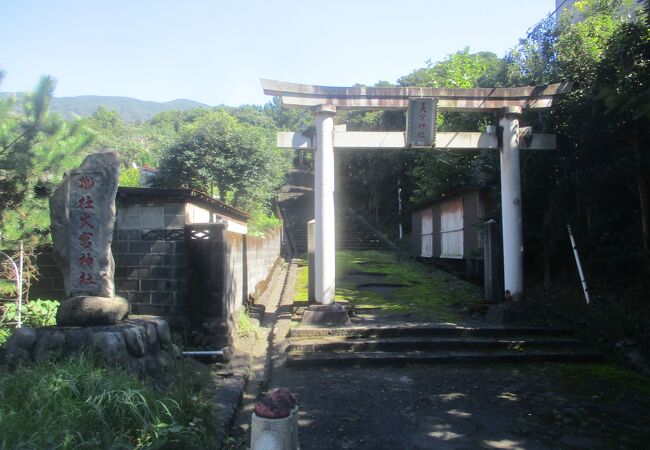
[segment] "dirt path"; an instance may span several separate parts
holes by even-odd
[[[650,436],[647,419],[650,415],[650,396],[638,397],[638,392],[621,386],[614,390],[600,382],[586,389],[567,386],[566,374],[582,372],[580,366],[548,365],[515,366],[443,366],[425,367],[276,370],[271,387],[287,386],[296,395],[300,408],[300,441],[303,449],[504,449],[647,449]]]

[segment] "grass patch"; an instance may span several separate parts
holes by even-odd
[[[308,302],[308,264],[306,259],[302,258],[303,259],[299,259],[294,290],[294,301],[299,302]]]
[[[81,354],[58,362],[39,364],[8,373],[0,373],[0,448],[41,449],[147,449],[170,448],[178,449],[217,448],[213,438],[217,426],[210,402],[211,378],[208,369],[191,365],[184,361],[177,361],[169,371],[172,378],[168,388],[158,390],[133,375],[122,370],[101,365],[88,355]]]
[[[583,397],[590,398],[597,397],[607,402],[614,403],[627,395],[650,403],[650,379],[626,368],[608,364],[565,364],[554,368],[556,374],[568,390]]]
[[[258,337],[260,333],[260,327],[258,323],[251,316],[250,309],[246,307],[241,307],[236,314],[235,329],[238,337],[241,338],[251,336]]]
[[[483,302],[477,288],[442,271],[434,270],[403,257],[396,253],[385,251],[337,251],[336,256],[337,271],[336,300],[348,300],[356,308],[376,308],[385,313],[416,313],[439,320],[449,321],[458,320],[458,310],[463,307],[473,308]],[[404,284],[389,295],[383,295],[370,291],[357,289],[356,283],[345,280],[352,271],[386,274],[377,281],[381,283]],[[298,266],[294,300],[298,302],[308,301],[308,270],[306,261],[301,260]]]

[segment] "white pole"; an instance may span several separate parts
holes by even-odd
[[[398,205],[398,209],[399,235],[399,239],[402,240],[403,238],[403,230],[401,220],[402,205],[401,196],[401,192],[400,181],[398,177],[398,187],[397,191]]]
[[[18,267],[16,273],[17,286],[18,294],[18,305],[17,309],[18,311],[17,326],[19,329],[22,325],[22,305],[23,283],[23,267],[24,263],[23,250],[23,241],[21,240],[19,244],[19,262]]]
[[[510,298],[514,301],[520,301],[523,297],[523,237],[521,209],[521,189],[519,143],[519,116],[521,112],[521,108],[508,108],[503,111],[503,115],[500,121],[500,125],[503,129],[503,146],[501,150],[501,192],[502,214],[503,252],[504,262],[504,290],[510,293]]]
[[[315,300],[317,304],[326,305],[333,304],[335,296],[335,220],[334,197],[334,183],[333,118],[336,112],[336,107],[328,105],[321,105],[315,108],[317,145],[314,156],[315,162],[315,267]]]
[[[569,224],[567,224],[567,228],[569,235],[573,251],[581,282],[583,290],[586,303],[589,304],[590,302],[590,297],[588,291],[587,285],[577,248],[571,228]]]

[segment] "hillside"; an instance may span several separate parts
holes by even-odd
[[[60,114],[67,119],[77,116],[86,117],[90,116],[101,106],[117,111],[125,122],[140,122],[148,120],[158,113],[171,110],[185,110],[197,108],[210,108],[210,106],[199,102],[185,99],[178,99],[166,102],[145,101],[129,97],[97,96],[88,95],[82,96],[52,98],[51,111]],[[22,107],[22,98],[25,93],[15,93],[17,100],[16,104],[18,109]],[[13,93],[0,93],[0,98],[7,97]]]

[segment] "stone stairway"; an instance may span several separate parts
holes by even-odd
[[[385,249],[383,242],[371,231],[358,221],[358,219],[348,212],[346,208],[340,207],[337,211],[336,238],[336,247],[340,250],[368,250]]]
[[[308,249],[307,223],[314,218],[313,177],[310,173],[301,170],[293,169],[289,176],[289,184],[282,189],[279,198],[286,231],[297,255],[306,253]],[[382,242],[374,233],[369,230],[342,206],[337,204],[336,216],[336,247],[340,250],[368,250],[385,248]]]
[[[575,337],[574,330],[561,328],[483,326],[479,327],[459,327],[435,324],[414,324],[416,325],[333,328],[295,328],[291,330],[286,349],[287,363],[290,367],[389,365],[460,363],[516,363],[550,361],[559,362],[595,362],[603,359],[603,355],[591,349],[587,343]]]

